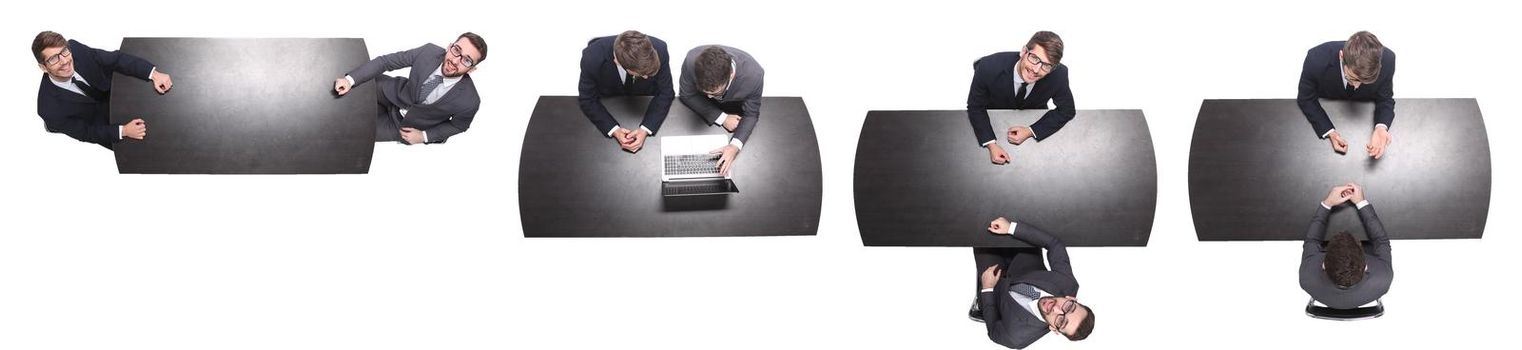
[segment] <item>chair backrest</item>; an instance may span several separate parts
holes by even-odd
[[[1313,297],[1304,308],[1307,315],[1313,318],[1329,320],[1348,321],[1364,320],[1377,318],[1383,315],[1384,311],[1382,300],[1376,300],[1374,305],[1361,307],[1350,309],[1339,309],[1316,305],[1316,301]]]

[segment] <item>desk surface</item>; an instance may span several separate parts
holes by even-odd
[[[1333,186],[1351,181],[1362,184],[1392,239],[1481,238],[1490,202],[1491,172],[1487,133],[1475,99],[1397,99],[1395,120],[1390,131],[1394,140],[1380,161],[1369,158],[1364,150],[1372,131],[1373,103],[1325,100],[1321,103],[1350,147],[1346,155],[1334,153],[1326,140],[1317,138],[1293,99],[1271,99],[1263,100],[1204,100],[1196,123],[1189,158],[1189,195],[1197,238],[1202,241],[1259,240],[1301,240],[1318,203]],[[1363,230],[1354,210],[1336,210],[1329,220],[1329,232],[1347,231],[1363,238]]]
[[[1020,146],[1011,145],[1001,136],[997,142],[1013,157],[1010,165],[992,165],[984,148],[977,146],[965,110],[941,111],[870,111],[866,117],[856,154],[854,180],[855,208],[864,246],[933,246],[1016,247],[1028,245],[1005,236],[994,235],[985,230],[990,220],[1002,216],[1033,224],[1062,239],[1068,246],[1145,246],[1149,237],[1156,205],[1156,164],[1147,123],[1140,110],[1081,110],[1060,132],[1038,143],[1033,139]],[[1001,132],[1013,125],[1029,125],[1046,112],[1038,110],[990,110],[994,130]]]
[[[519,205],[525,237],[654,237],[816,235],[821,207],[821,165],[818,146],[811,120],[801,97],[765,97],[763,116],[733,167],[731,176],[739,189],[739,194],[664,199],[661,195],[661,136],[723,134],[723,128],[707,125],[681,103],[674,103],[659,133],[647,139],[644,149],[634,155],[624,151],[591,124],[579,109],[576,96],[544,96],[539,99],[526,130],[519,176]],[[646,97],[603,98],[607,110],[626,127],[637,127],[650,98]]]
[[[117,164],[120,173],[262,174],[329,173],[367,173],[374,145],[374,122],[378,110],[373,84],[360,85],[341,98],[332,93],[334,79],[369,60],[366,47],[362,39],[225,39],[203,38],[124,38],[120,51],[147,59],[174,79],[174,86],[166,95],[158,95],[149,81],[118,75],[112,83],[111,122],[121,124],[141,116],[148,124],[148,135],[143,141],[127,140],[114,145]]]

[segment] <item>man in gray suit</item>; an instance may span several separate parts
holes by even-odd
[[[1365,198],[1363,188],[1354,182],[1345,185],[1333,187],[1317,209],[1306,234],[1299,273],[1300,286],[1314,299],[1334,309],[1353,309],[1381,298],[1389,289],[1393,278],[1390,241],[1374,209]],[[1369,240],[1366,244],[1361,244],[1347,232],[1341,232],[1329,241],[1324,241],[1328,218],[1333,207],[1350,202],[1354,204]]]
[[[452,136],[467,131],[479,107],[480,98],[469,74],[486,58],[487,46],[481,36],[468,32],[461,35],[446,49],[433,44],[427,44],[413,49],[380,56],[362,65],[335,81],[335,91],[340,95],[346,94],[352,86],[375,80],[377,84],[379,112],[377,116],[376,142],[397,141],[405,144],[442,143]],[[412,67],[409,77],[391,77],[383,72]]]
[[[986,323],[989,339],[1010,348],[1020,349],[1028,346],[1049,332],[1059,333],[1073,341],[1083,340],[1092,332],[1095,318],[1092,309],[1076,301],[1078,286],[1063,242],[1027,223],[1012,222],[1002,217],[990,222],[989,232],[1008,235],[1038,248],[974,248],[974,256],[979,272],[979,295],[968,315],[975,321]],[[1047,251],[1048,270],[1041,260],[1042,248]]]
[[[696,47],[690,51],[683,62],[679,96],[681,102],[711,125],[719,125],[733,134],[729,144],[713,151],[714,154],[722,154],[719,164],[721,174],[728,175],[738,153],[744,146],[755,126],[759,122],[764,76],[764,70],[748,53],[731,47],[716,45]]]

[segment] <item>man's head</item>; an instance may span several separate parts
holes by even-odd
[[[720,47],[716,45],[711,45],[703,49],[698,56],[694,67],[697,86],[707,95],[711,98],[722,97],[727,90],[729,83],[733,77],[732,56]]]
[[[1071,295],[1061,297],[1043,297],[1038,302],[1038,308],[1051,331],[1062,334],[1070,340],[1075,341],[1086,339],[1092,331],[1094,324],[1094,314],[1090,308],[1078,302]]]
[[[74,74],[74,68],[72,54],[67,47],[67,39],[60,34],[50,31],[43,31],[38,34],[32,44],[32,51],[39,66],[43,71],[58,80],[70,79]]]
[[[653,46],[649,37],[641,32],[630,30],[622,33],[617,36],[614,43],[614,59],[616,63],[633,75],[648,79],[658,73],[661,67],[659,54]]]
[[[1350,233],[1343,231],[1334,236],[1326,243],[1326,253],[1323,260],[1323,267],[1328,277],[1340,288],[1349,288],[1362,280],[1366,271],[1366,264],[1362,246]]]
[[[1041,31],[1034,34],[1024,47],[1021,60],[1017,67],[1017,71],[1023,81],[1033,83],[1049,74],[1061,60],[1063,56],[1064,45],[1061,38],[1055,33],[1048,31]]]
[[[1375,35],[1366,31],[1361,31],[1352,35],[1346,42],[1339,54],[1341,58],[1346,79],[1352,84],[1358,85],[1374,83],[1378,80],[1382,66],[1381,60],[1384,47]]]
[[[447,77],[458,77],[473,72],[478,65],[485,60],[487,52],[486,42],[479,35],[469,32],[460,35],[457,39],[447,50],[442,70],[443,75]]]

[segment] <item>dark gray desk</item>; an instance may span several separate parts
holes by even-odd
[[[148,135],[143,141],[127,140],[114,145],[119,173],[259,174],[338,173],[367,173],[374,145],[374,121],[378,109],[373,84],[359,85],[341,99],[332,92],[334,79],[369,60],[366,47],[362,39],[223,39],[201,38],[125,38],[119,51],[145,58],[174,79],[174,87],[165,95],[158,95],[149,82],[117,74],[112,87],[111,121],[120,125],[140,116],[147,122]]]
[[[544,96],[539,99],[526,129],[519,176],[519,205],[525,237],[654,237],[816,235],[821,209],[821,163],[813,126],[801,97],[764,97],[762,118],[732,168],[732,178],[740,190],[739,194],[665,199],[661,196],[661,136],[723,134],[723,128],[708,125],[678,101],[674,101],[664,125],[636,155],[626,152],[595,128],[579,109],[576,96]],[[626,127],[637,127],[650,98],[603,98],[606,108]]]
[[[1190,152],[1188,177],[1190,201],[1197,238],[1202,241],[1261,240],[1301,240],[1318,204],[1333,186],[1351,181],[1362,184],[1392,239],[1481,238],[1490,202],[1491,172],[1487,133],[1475,99],[1398,99],[1391,133],[1394,140],[1380,161],[1368,157],[1365,149],[1372,130],[1372,103],[1322,100],[1322,104],[1350,148],[1345,156],[1333,152],[1327,140],[1319,139],[1292,99],[1269,99],[1261,100],[1204,100],[1196,123]],[[1355,211],[1345,206],[1330,217],[1328,232],[1347,231],[1363,238],[1363,230]]]
[[[854,178],[855,209],[864,246],[941,246],[1016,247],[1029,246],[1007,236],[996,236],[985,230],[990,220],[1003,215],[1036,225],[1072,246],[1145,246],[1149,237],[1156,204],[1156,164],[1147,123],[1140,110],[1081,110],[1060,132],[1038,143],[1033,139],[1020,146],[1009,145],[1002,135],[1009,126],[1031,124],[1046,111],[990,111],[993,128],[1001,135],[997,142],[1013,156],[1011,165],[992,165],[985,149],[978,146],[964,110],[943,111],[871,111],[867,115],[857,147]]]

